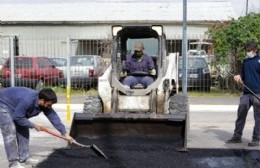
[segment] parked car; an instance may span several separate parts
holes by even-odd
[[[210,63],[215,61],[215,57],[214,55],[210,55],[210,56],[207,54],[205,50],[200,50],[192,49],[194,50],[189,50],[187,56],[190,57],[200,57],[204,58],[207,63],[210,64]]]
[[[50,57],[52,58],[48,58],[52,61],[52,64],[56,67],[61,67],[66,66],[66,63],[67,61],[65,57],[61,58],[63,57]]]
[[[5,60],[5,58],[1,57],[0,58],[0,70],[1,70],[4,64]]]
[[[198,88],[202,89],[206,91],[210,91],[211,82],[210,71],[207,63],[204,58],[198,57],[187,57],[187,87],[190,88]],[[179,70],[178,68],[179,74],[179,82],[180,88],[182,85],[182,57],[180,57],[179,62]]]
[[[70,56],[70,67],[71,83],[71,87],[78,88],[96,86],[98,81],[98,77],[104,73],[105,69],[105,63],[101,57],[102,56],[94,55],[78,55],[74,56]],[[67,64],[66,62],[64,66],[56,67],[63,71],[64,76],[64,80],[63,85],[66,85],[67,77]]]
[[[51,85],[55,86],[59,84],[59,79],[60,81],[63,77],[62,71],[58,70],[47,57],[21,56],[18,56],[14,57],[14,66],[15,82],[15,86],[22,86],[34,88],[40,88],[44,86],[45,85]],[[2,72],[2,85],[5,87],[11,86],[11,64],[10,59],[7,59],[3,67]]]
[[[4,64],[5,60],[5,58],[1,57],[0,58],[0,90],[2,87],[1,81],[2,75],[2,68]]]

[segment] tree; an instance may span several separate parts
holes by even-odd
[[[217,63],[222,65],[229,64],[234,72],[240,71],[241,63],[245,57],[244,44],[249,40],[253,40],[260,44],[260,14],[251,13],[243,17],[241,17],[237,20],[232,19],[231,21],[222,23],[218,23],[214,25],[208,29],[207,33],[212,40]]]

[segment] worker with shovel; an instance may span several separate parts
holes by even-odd
[[[253,131],[252,141],[248,143],[248,146],[259,146],[260,136],[260,80],[260,57],[257,53],[258,49],[257,45],[254,41],[250,41],[246,43],[245,47],[246,53],[247,51],[247,56],[243,63],[242,70],[241,74],[239,75],[234,76],[234,80],[239,83],[240,83],[244,86],[243,93],[242,97],[240,99],[240,103],[238,109],[237,120],[236,120],[234,133],[232,138],[226,141],[226,143],[242,143],[242,139],[241,139],[246,120],[247,115],[249,110],[251,106],[253,106],[255,125]]]
[[[39,115],[42,111],[44,114],[56,129],[60,132],[63,137],[64,137],[71,142],[75,140],[67,134],[65,128],[56,112],[52,109],[52,105],[57,102],[57,97],[54,91],[49,88],[45,88],[39,91],[24,87],[8,87],[0,90],[0,126],[2,133],[6,152],[9,163],[9,168],[23,168],[21,163],[26,164],[37,164],[38,160],[32,159],[29,155],[29,128],[33,128],[40,132],[44,127],[39,124],[35,123],[28,120],[30,118]]]

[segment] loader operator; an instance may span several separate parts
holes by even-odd
[[[247,55],[246,59],[243,62],[242,71],[240,75],[238,75],[234,76],[234,80],[239,83],[242,83],[249,88],[252,92],[251,92],[246,88],[244,86],[243,93],[243,94],[240,99],[240,103],[237,112],[237,118],[235,124],[235,129],[232,138],[226,141],[226,143],[242,143],[242,135],[246,120],[247,115],[249,110],[252,105],[253,107],[255,123],[253,131],[252,140],[252,141],[248,143],[248,146],[259,146],[260,136],[260,102],[256,96],[254,96],[253,91],[259,98],[260,92],[260,57],[257,53],[258,48],[256,43],[254,41],[250,41],[246,43],[245,48]]]
[[[152,58],[143,52],[144,48],[144,47],[143,43],[139,42],[137,42],[134,47],[134,54],[127,57],[125,64],[123,68],[123,72],[121,73],[121,77],[125,77],[123,81],[123,84],[126,89],[130,89],[131,88],[135,85],[139,83],[143,84],[145,88],[154,82],[154,78],[152,76],[156,76],[156,72],[154,64]]]
[[[22,164],[37,164],[38,160],[32,159],[29,155],[29,128],[33,128],[40,132],[43,128],[40,124],[34,123],[28,120],[30,118],[38,115],[42,112],[59,132],[70,141],[73,141],[73,138],[68,135],[65,128],[56,112],[52,108],[52,104],[57,103],[57,97],[54,91],[49,88],[45,88],[39,91],[38,91],[24,87],[11,87],[0,90],[0,126],[3,137],[7,158],[9,162],[9,167],[14,168],[23,168]]]

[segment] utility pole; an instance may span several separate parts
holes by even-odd
[[[182,63],[183,61],[182,68],[182,93],[185,95],[187,95],[187,56],[186,58],[187,52],[187,0],[183,0],[183,27],[182,44]]]
[[[248,13],[248,1],[250,0],[246,0],[246,16]]]

